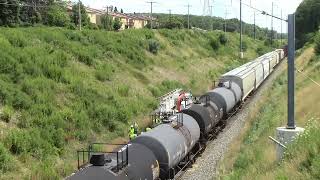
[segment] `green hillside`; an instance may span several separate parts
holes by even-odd
[[[137,121],[142,127],[149,123],[148,115],[157,105],[156,97],[177,87],[191,89],[194,94],[200,94],[208,89],[220,74],[249,60],[268,50],[263,46],[263,42],[253,40],[245,37],[246,59],[238,60],[238,34],[228,33],[226,37],[219,31],[205,33],[196,31],[178,30],[129,30],[121,32],[113,32],[86,30],[81,32],[59,28],[37,27],[28,28],[0,28],[0,109],[1,115],[0,128],[1,132],[0,151],[0,179],[58,179],[70,174],[76,167],[76,155],[75,150],[86,146],[89,141],[98,141],[105,142],[127,136],[127,128],[132,121]]]

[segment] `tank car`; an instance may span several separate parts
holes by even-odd
[[[90,158],[89,163],[67,178],[67,180],[106,180],[104,179],[113,180],[121,180],[144,179],[149,179],[153,180],[158,179],[160,171],[158,162],[153,152],[142,144],[131,143],[126,146],[121,147],[117,150],[112,153],[90,153]]]
[[[160,167],[160,179],[166,179],[174,174],[170,174],[173,172],[175,168],[187,155],[198,141],[200,136],[200,129],[198,124],[194,118],[186,114],[182,113],[178,113],[177,115],[170,117],[168,122],[160,125],[156,127],[151,131],[144,133],[131,141],[134,143],[141,144],[149,148],[154,154],[159,163]]]

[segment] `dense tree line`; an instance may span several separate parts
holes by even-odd
[[[296,28],[297,46],[298,48],[302,47],[305,43],[314,38],[315,32],[319,30],[320,22],[320,1],[318,0],[304,0],[299,6],[297,9],[296,14]]]
[[[66,2],[61,0],[0,0],[0,26],[7,26],[11,27],[22,26],[28,26],[36,24],[42,24],[50,26],[66,27],[74,29],[79,25],[79,5],[80,7],[81,21],[81,25],[86,28],[95,29],[99,28],[109,30],[118,30],[122,25],[119,19],[116,18],[115,20],[110,16],[105,15],[101,18],[102,24],[98,26],[91,23],[86,11],[85,6],[80,2],[73,5],[71,12],[68,13],[67,6]],[[113,11],[117,12],[116,6]],[[120,12],[123,12],[122,8]]]
[[[220,30],[230,32],[240,32],[239,24],[241,22],[237,19],[227,19],[226,21],[222,18],[217,17],[201,16],[190,15],[190,26],[206,30]],[[177,15],[159,14],[155,14],[155,16],[158,20],[158,24],[160,28],[167,28],[171,29],[176,28],[188,28],[188,20],[187,16],[183,15]],[[271,35],[273,33],[274,39],[281,37],[281,34],[275,31],[272,33],[269,29],[256,26],[256,39],[271,39]],[[243,33],[249,36],[254,37],[254,25],[243,22]],[[284,33],[282,37],[286,37]]]
[[[47,16],[48,10],[56,1],[52,0],[0,0],[0,25],[14,26],[20,24],[33,24],[47,21]],[[62,3],[58,0],[57,3]]]

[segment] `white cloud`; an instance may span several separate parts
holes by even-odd
[[[155,12],[168,13],[168,10],[171,9],[172,13],[179,14],[187,14],[187,7],[184,6],[188,4],[192,5],[190,12],[192,14],[199,15],[203,15],[203,5],[205,0],[152,0],[158,2],[154,4],[153,11]],[[126,12],[150,12],[150,4],[146,3],[151,0],[83,0],[84,4],[85,4],[93,8],[101,9],[109,5],[117,6],[119,10],[121,8]],[[274,16],[282,16],[280,12],[282,8],[284,18],[286,13],[293,13],[302,1],[303,0],[242,0],[242,2],[246,4],[250,4],[258,9],[263,10],[271,14],[272,1],[274,4]],[[239,8],[240,0],[213,0],[209,0],[211,4],[214,1],[213,6],[213,16],[225,17],[225,10],[227,5],[228,14],[227,18],[239,18]],[[271,24],[271,17],[266,17],[257,12],[256,21],[259,26],[266,27],[270,28]],[[243,20],[249,23],[253,23],[253,10],[244,5],[243,6]],[[280,31],[280,20],[274,20],[274,29]],[[286,30],[285,25],[287,24],[283,23],[284,31]]]

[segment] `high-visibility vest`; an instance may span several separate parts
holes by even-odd
[[[138,136],[135,134],[135,129],[134,128],[130,128],[129,134],[129,138],[132,139],[133,139]]]

